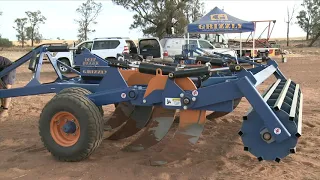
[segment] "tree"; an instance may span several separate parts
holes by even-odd
[[[290,13],[288,6],[287,9],[287,20],[285,20],[285,21],[287,25],[287,46],[289,46],[289,34],[290,26],[292,23],[291,24],[295,10],[295,5],[292,9],[291,16]]]
[[[297,22],[300,27],[306,32],[306,40],[309,40],[309,38],[311,31],[311,24],[312,22],[311,15],[310,11],[301,10],[299,13],[300,14],[296,17],[298,20],[298,22]]]
[[[88,34],[89,34],[96,31],[94,29],[90,29],[90,25],[93,24],[97,24],[96,19],[102,10],[102,5],[101,3],[97,3],[92,0],[87,0],[87,1],[77,8],[76,11],[80,16],[80,18],[76,20],[74,20],[78,23],[79,27],[78,32],[78,37],[79,41],[83,41],[88,39]]]
[[[16,27],[12,27],[17,31],[18,34],[15,36],[17,37],[19,42],[22,44],[22,48],[23,48],[26,40],[28,40],[26,36],[26,27],[25,27],[27,23],[27,18],[17,18],[14,22],[16,23]]]
[[[144,35],[148,35],[155,36],[161,38],[167,34],[171,34],[171,28],[173,25],[177,34],[185,34],[185,27],[187,26],[189,17],[192,12],[191,7],[197,7],[197,5],[193,5],[193,3],[199,4],[199,1],[183,0],[140,0],[136,1],[132,0],[111,0],[116,4],[122,6],[126,9],[135,12],[134,17],[133,15],[134,22],[131,24],[130,29],[141,29]],[[173,17],[176,21],[176,23],[172,23]]]
[[[25,12],[28,18],[28,23],[29,21],[30,25],[27,29],[27,36],[31,41],[31,46],[33,47],[35,40],[37,44],[38,43],[40,42],[42,37],[38,30],[39,30],[39,25],[41,24],[45,24],[46,18],[40,13],[42,12],[38,10],[38,11],[33,12],[29,11]]]
[[[205,14],[204,9],[204,3],[202,3],[198,0],[193,0],[195,1],[189,1],[186,6],[185,12],[188,22],[189,23],[190,23],[194,22],[200,18]]]
[[[320,36],[320,0],[304,0],[302,6],[304,9],[300,11],[298,16],[297,17],[298,23],[301,28],[307,33],[307,38],[306,36],[307,41],[311,36],[313,38],[308,46],[311,47],[314,43]]]
[[[37,29],[35,30],[33,30],[31,26],[30,26],[26,28],[26,36],[28,40],[31,40],[32,45],[31,45],[33,48],[33,43],[37,43],[37,44],[41,42],[42,38],[42,36]]]

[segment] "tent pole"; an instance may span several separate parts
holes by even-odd
[[[253,61],[254,63],[255,49],[255,34],[256,24],[254,21],[254,29],[252,37],[253,41],[253,53],[252,51],[253,55],[253,57],[252,55],[253,59]],[[253,64],[253,68],[254,68],[254,64]]]
[[[240,31],[240,59],[242,56],[242,35],[241,37],[242,33]]]

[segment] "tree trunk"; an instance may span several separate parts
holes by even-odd
[[[31,47],[35,46],[34,45],[34,27],[30,30],[32,30],[31,35]]]
[[[309,40],[309,28],[307,27],[306,41],[307,40]]]
[[[311,42],[308,46],[309,47],[311,47],[320,36],[320,30],[317,35],[313,38]]]
[[[22,48],[24,48],[24,43],[25,39],[24,36],[24,32],[23,34],[24,30],[22,26],[22,31],[21,29],[22,34],[21,38]]]
[[[287,23],[287,48],[289,45],[289,25],[290,25],[288,21]]]

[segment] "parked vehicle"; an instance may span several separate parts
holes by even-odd
[[[186,38],[181,37],[174,38],[164,38],[160,40],[160,42],[164,50],[164,53],[169,56],[172,57],[182,54],[182,46],[188,43]],[[209,42],[209,41],[201,39],[189,38],[189,44],[196,45],[197,45],[197,47],[202,49],[208,52],[216,52],[225,54],[229,54],[234,57],[236,55],[234,50],[229,49],[225,48],[220,48],[216,47]],[[197,56],[197,54],[193,54],[196,56]]]
[[[135,44],[131,39],[123,37],[107,37],[103,38],[96,38],[92,40],[84,41],[75,46],[76,48],[80,48],[84,47],[88,49],[94,54],[105,59],[115,59],[117,58],[117,54],[122,53],[137,53],[137,48]],[[71,52],[60,52],[56,53],[52,53],[52,56],[57,59],[61,61],[71,67],[76,68],[74,64],[75,64],[73,58],[73,53]],[[60,65],[59,68],[62,73],[66,73],[70,71],[62,65]]]
[[[163,47],[162,47],[160,42],[158,38],[152,37],[150,38],[143,38],[138,40],[138,46],[139,48],[138,53],[144,57],[145,58],[148,56],[152,56],[152,58],[159,58],[163,59],[164,57],[163,53],[164,53]]]

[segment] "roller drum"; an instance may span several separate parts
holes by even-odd
[[[283,158],[290,154],[296,152],[296,145],[301,134],[302,118],[302,112],[303,96],[299,84],[294,83],[290,79],[286,80],[282,80],[278,79],[262,96],[264,100],[272,110],[291,135],[291,137],[279,143],[275,141],[271,134],[280,134],[282,129],[273,129],[274,132],[270,133],[267,129],[263,121],[255,110],[252,109],[245,115],[241,130],[239,132],[245,147],[244,150],[248,151],[258,158],[258,160],[274,160],[278,162]]]

